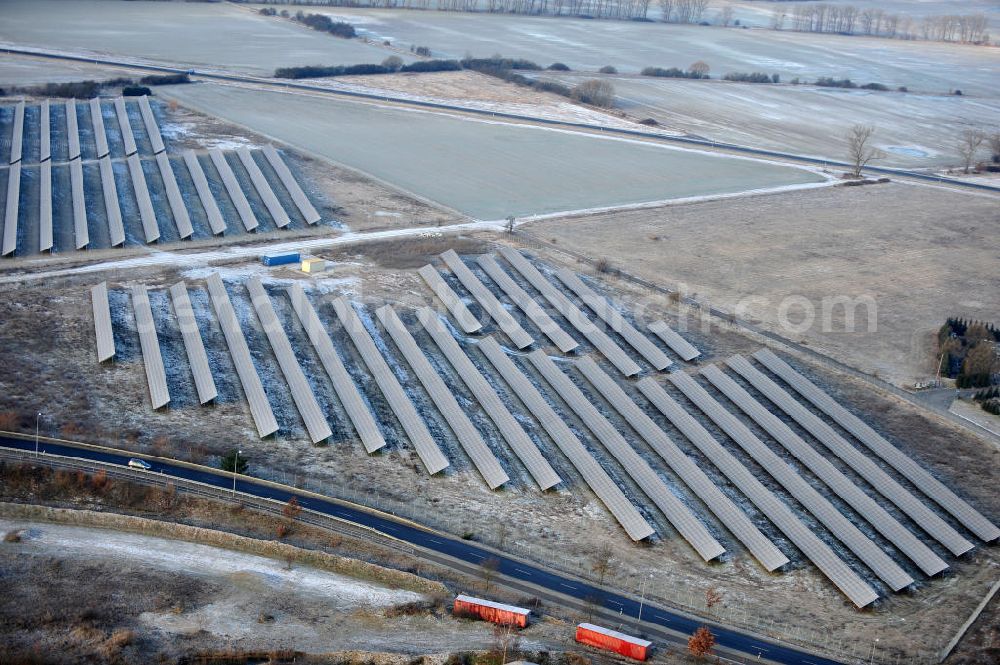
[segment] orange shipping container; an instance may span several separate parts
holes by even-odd
[[[577,629],[576,641],[580,643],[611,651],[641,661],[645,661],[648,655],[648,650],[651,646],[652,642],[639,638],[630,636],[613,630],[587,623],[580,623]]]
[[[531,611],[527,609],[463,595],[458,595],[455,600],[453,606],[453,614],[460,616],[473,616],[488,621],[504,625],[513,625],[524,628],[527,624],[527,618]]]

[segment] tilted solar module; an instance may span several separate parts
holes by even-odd
[[[620,371],[627,377],[640,373],[640,367],[609,337],[592,322],[571,302],[546,279],[520,252],[508,247],[501,247],[500,252],[515,269],[565,318],[600,352]]]
[[[651,536],[655,531],[561,418],[552,408],[531,381],[504,352],[494,338],[490,337],[480,342],[479,347],[517,397],[532,414],[563,454],[580,474],[585,482],[623,528],[632,540],[639,541]]]
[[[96,149],[96,156],[99,158],[109,155],[109,149],[106,131],[103,119],[101,104],[99,98],[92,98],[89,102],[90,111],[94,134]]]
[[[440,255],[442,259],[456,277],[473,296],[499,327],[518,348],[522,349],[532,344],[534,340],[520,325],[514,318],[466,265],[454,250],[450,249]]]
[[[469,310],[461,299],[441,277],[433,266],[429,264],[420,268],[418,272],[435,294],[443,303],[458,323],[463,332],[472,333],[481,330],[482,326]]]
[[[746,514],[729,499],[701,469],[694,460],[687,456],[651,418],[626,394],[622,388],[589,357],[583,357],[577,363],[577,367],[591,384],[670,467],[685,484],[699,497],[712,512],[770,573],[788,563],[789,559],[757,528]]]
[[[43,252],[52,249],[53,245],[52,206],[52,163],[50,158],[40,164],[39,170],[40,174],[39,223],[39,251]]]
[[[457,401],[451,391],[433,368],[405,326],[388,304],[376,311],[376,315],[383,325],[455,435],[460,444],[492,490],[511,480],[476,428]]]
[[[126,239],[116,184],[112,164],[110,157],[103,157],[99,162],[103,195],[109,228],[110,243],[112,247],[124,245]]]
[[[158,153],[155,158],[157,165],[163,181],[168,203],[176,226],[178,230],[180,238],[185,239],[194,234],[190,218],[176,180],[172,165],[166,153]]]
[[[170,293],[175,314],[182,337],[189,363],[195,383],[200,403],[205,404],[216,399],[218,394],[201,335],[194,313],[185,283],[182,281],[170,287]]]
[[[302,418],[313,444],[326,440],[332,436],[332,431],[309,383],[296,357],[285,332],[273,308],[271,301],[258,277],[251,277],[245,284],[257,315],[288,385],[294,402]]]
[[[578,417],[643,492],[702,558],[706,561],[719,557],[725,552],[724,548],[685,504],[673,494],[653,468],[643,459],[611,424],[587,399],[568,376],[540,349],[528,354],[529,360],[550,386]]]
[[[221,212],[209,186],[206,176],[196,155],[191,149],[183,153],[183,158],[194,183],[200,201],[205,211],[213,234],[222,234],[226,229],[226,224]]]
[[[446,468],[449,464],[447,459],[428,430],[426,425],[378,349],[357,313],[346,299],[342,297],[334,300],[332,304],[339,319],[382,392],[428,472],[432,475]]]
[[[68,159],[72,160],[81,156],[80,138],[78,124],[76,101],[75,99],[70,99],[65,102],[65,110],[67,130],[68,152]]]
[[[685,361],[689,362],[700,356],[701,352],[670,327],[664,321],[655,321],[649,324],[648,329],[659,337],[676,353]]]
[[[971,550],[975,546],[873,461],[850,443],[818,416],[804,406],[742,356],[732,356],[727,360],[727,364],[825,446],[831,452],[850,467],[926,532],[957,556]]]
[[[140,160],[137,155],[132,155],[126,159],[135,195],[137,202],[146,243],[151,243],[159,239],[160,235],[158,224],[152,204],[147,184]]]
[[[74,228],[75,249],[84,249],[89,243],[89,234],[85,201],[84,181],[81,158],[77,158],[69,162]]]
[[[320,220],[321,216],[312,204],[273,145],[267,144],[263,149],[264,154],[303,216],[307,224],[313,225]]]
[[[500,266],[491,255],[483,255],[477,258],[477,262],[489,276],[512,301],[517,305],[542,333],[551,340],[562,353],[569,353],[580,345],[558,325],[533,298],[518,285]]]
[[[156,154],[165,150],[165,148],[159,128],[149,102],[148,96],[143,96],[138,97],[140,112],[152,146],[153,153]]]
[[[873,452],[909,480],[921,491],[936,502],[964,526],[986,542],[991,542],[1000,538],[1000,529],[934,477],[911,458],[890,443],[869,426],[769,350],[763,349],[753,355],[758,360],[864,444]]]
[[[116,353],[107,287],[107,283],[103,282],[91,288],[92,307],[95,325],[96,342],[98,361],[103,362],[114,357]]]
[[[114,98],[114,104],[117,118],[124,144],[125,155],[128,156],[137,153],[137,147],[127,110],[125,101],[122,97]]]
[[[218,273],[212,273],[206,281],[218,322],[226,339],[229,350],[246,396],[253,420],[261,438],[266,437],[278,431],[278,425],[254,364],[242,330],[222,280]]]
[[[2,249],[0,253],[4,256],[12,254],[16,251],[19,210],[21,171],[21,162],[11,164],[8,168],[4,224],[2,239]]]
[[[50,101],[47,98],[40,103],[40,161],[44,162],[51,159],[51,126]]]
[[[132,299],[136,325],[140,340],[144,366],[152,404],[154,410],[166,405],[170,400],[165,371],[159,345],[146,286],[140,284],[132,287]]]
[[[219,174],[233,204],[239,215],[246,230],[251,232],[258,227],[259,223],[255,216],[249,203],[223,153],[217,149],[209,150],[209,155]]]
[[[769,411],[738,384],[714,364],[701,369],[702,374],[722,393],[791,454],[880,533],[929,575],[934,575],[947,568],[947,564],[823,456],[801,438],[776,416]]]
[[[824,575],[858,607],[865,607],[879,598],[877,592],[855,572],[824,542],[817,537],[810,528],[799,519],[785,503],[764,486],[748,468],[721,445],[695,418],[682,407],[659,385],[650,377],[639,380],[636,385],[649,401],[669,419],[673,425],[713,463],[805,556],[811,560]]]
[[[783,460],[758,438],[743,422],[727,410],[690,376],[683,372],[677,372],[667,377],[676,387],[783,487],[842,543],[896,592],[914,582],[913,578],[909,575],[822,495],[799,475],[793,467]]]
[[[424,308],[418,312],[418,317],[422,325],[451,364],[456,373],[474,396],[542,490],[547,490],[560,482],[560,478],[541,454],[537,447],[486,380],[451,335],[432,309]]]
[[[608,299],[598,294],[588,287],[576,273],[564,268],[556,271],[556,276],[590,309],[614,331],[618,334],[657,370],[663,370],[672,365],[672,361],[661,350],[624,318]]]
[[[14,164],[21,161],[22,157],[23,137],[25,106],[25,102],[21,101],[15,107],[11,139],[11,150],[9,163]]]
[[[290,218],[275,195],[270,185],[253,158],[248,148],[242,147],[236,150],[239,158],[247,172],[253,185],[278,228],[283,228],[290,223]]]
[[[343,364],[334,347],[331,339],[323,326],[300,284],[295,283],[288,289],[293,308],[316,351],[348,416],[359,436],[366,451],[370,454],[384,447],[386,442],[374,417]]]

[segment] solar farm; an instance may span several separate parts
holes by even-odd
[[[159,308],[163,320],[154,322],[145,285],[131,287],[131,311],[139,339],[151,410],[172,406],[168,375],[188,393],[194,388],[208,418],[218,381],[233,382],[208,363],[201,330],[220,327],[256,434],[319,444],[332,438],[331,423],[313,388],[329,380],[367,454],[410,447],[430,477],[470,466],[491,491],[593,493],[621,528],[615,538],[634,541],[683,539],[705,563],[746,550],[764,570],[778,574],[800,553],[858,608],[926,582],[949,568],[953,559],[1000,538],[1000,528],[770,349],[710,361],[663,320],[640,322],[603,295],[607,285],[566,268],[556,269],[504,244],[495,253],[464,257],[450,249],[417,271],[436,305],[406,310],[386,304],[371,309],[338,295],[314,292],[300,282],[265,284],[259,276],[227,281],[214,271],[200,285],[177,283],[168,288],[174,312]],[[263,331],[298,416],[278,418],[268,393],[276,389],[254,361],[243,330]],[[114,324],[106,282],[92,287],[96,361],[115,363],[115,340],[131,333]],[[186,357],[173,357],[178,366],[165,368],[156,331],[180,329]],[[374,412],[363,387],[375,384],[392,415]],[[436,414],[417,404],[402,384],[423,386]],[[304,329],[310,348],[292,348],[287,327]],[[466,393],[452,393],[451,376],[458,376],[475,403],[462,406]],[[357,353],[365,376],[351,376],[344,363]],[[233,309],[235,299],[251,302],[254,319]],[[468,413],[482,410],[491,426],[478,428]],[[608,407],[630,426],[622,429],[609,420]],[[295,311],[283,323],[274,309]],[[560,476],[567,463],[577,474]],[[347,450],[330,450],[331,456],[352,454]],[[314,354],[321,363],[301,360]]]

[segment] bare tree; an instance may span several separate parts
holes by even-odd
[[[614,553],[614,549],[610,543],[605,541],[594,555],[594,560],[592,566],[593,571],[598,575],[598,584],[602,584],[611,567],[611,561]]]
[[[491,650],[493,655],[498,659],[497,662],[502,663],[508,662],[508,655],[513,656],[518,653],[520,646],[520,635],[515,625],[511,624],[503,624],[494,626],[493,631],[493,641]]]
[[[571,94],[574,99],[583,103],[604,108],[609,108],[613,106],[614,102],[615,91],[613,85],[608,81],[596,79],[590,79],[579,84],[571,90]]]
[[[965,129],[960,136],[957,149],[963,161],[964,169],[964,173],[969,173],[971,165],[975,162],[976,155],[979,150],[987,138],[986,134],[982,131],[977,129]]]
[[[991,154],[991,161],[996,164],[1000,164],[1000,131],[996,131],[987,138],[989,150]]]
[[[719,23],[724,27],[728,27],[732,23],[733,19],[734,10],[732,5],[726,5],[720,10],[719,15]]]
[[[689,67],[689,71],[703,76],[707,74],[710,70],[710,66],[705,62],[701,60],[692,63]]]
[[[885,156],[883,152],[871,144],[875,130],[874,126],[857,124],[853,126],[847,133],[849,159],[852,166],[852,173],[854,177],[861,177],[862,170],[873,160],[881,159]]]
[[[492,582],[500,566],[500,561],[494,557],[488,557],[481,562],[480,566],[483,578],[485,591],[488,593],[491,587]]]

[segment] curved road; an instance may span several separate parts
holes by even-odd
[[[507,577],[545,588],[556,593],[586,602],[596,601],[600,606],[626,617],[638,615],[640,603],[624,595],[609,592],[572,578],[567,578],[525,562],[500,555],[463,540],[450,538],[386,516],[354,508],[341,502],[297,494],[293,488],[284,488],[258,482],[253,478],[242,476],[237,479],[236,487],[239,492],[260,498],[283,502],[295,495],[303,508],[370,528],[402,541],[478,566],[483,560],[492,557],[499,560],[498,572]],[[745,654],[756,660],[759,656],[770,661],[790,665],[841,665],[836,661],[715,625],[713,629],[718,646]],[[149,458],[157,476],[179,478],[228,490],[233,487],[233,476],[224,472],[196,469],[157,458]],[[93,461],[125,466],[132,455],[75,447],[42,439],[40,446],[45,454]],[[692,634],[703,622],[646,602],[642,610],[643,622],[688,635]],[[0,446],[30,452],[35,450],[35,439],[0,436]]]

